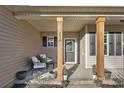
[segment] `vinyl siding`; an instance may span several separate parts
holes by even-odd
[[[24,70],[28,70],[30,67],[29,63],[28,63],[29,58],[33,55],[35,55],[40,52],[40,32],[31,25],[25,21],[20,21],[14,18],[14,17],[11,12],[2,6],[0,6],[0,87],[4,87],[6,86],[15,79],[15,73],[18,71]]]
[[[104,56],[105,68],[123,68],[123,63],[124,59],[123,56],[105,56],[107,55]],[[90,54],[90,50],[89,39],[89,35],[87,32],[87,42],[88,40],[87,45],[87,49],[86,47],[87,51],[87,67],[90,68],[91,68],[93,64],[96,64],[96,56],[90,56],[89,52]],[[105,27],[105,31],[116,32],[121,32],[119,31],[123,32],[124,30],[124,26],[122,25],[106,25]],[[95,32],[95,25],[88,25],[88,32]]]
[[[41,32],[41,53],[43,53],[44,55],[44,52],[47,56],[52,57],[53,61],[56,62],[57,62],[57,48],[55,47],[43,47],[42,42],[43,35],[44,36],[55,36],[58,34],[55,32]],[[76,32],[64,32],[63,37],[66,38],[78,38],[78,33]],[[64,50],[63,49],[63,51],[64,51]]]

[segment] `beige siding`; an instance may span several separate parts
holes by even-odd
[[[9,83],[13,81],[15,77],[15,73],[18,71],[23,70],[28,70],[30,66],[29,67],[28,58],[40,52],[40,32],[38,31],[25,21],[19,21],[15,19],[11,12],[2,6],[0,6],[0,87],[4,87],[5,86]]]
[[[52,47],[48,48],[49,47],[43,47],[42,45],[43,41],[42,43],[42,37],[45,36],[56,36],[56,33],[54,32],[42,32],[41,35],[41,52],[42,54],[46,54],[47,56],[52,57],[53,61],[57,62],[56,61],[57,52],[56,48],[57,49],[56,47]]]
[[[105,59],[105,68],[123,68],[123,59],[124,61],[123,56],[106,56],[104,57]],[[90,50],[89,41],[89,35],[87,32],[87,37],[88,35],[87,39],[88,43],[87,41],[87,67],[90,68],[91,68],[92,65],[96,63],[96,56],[90,56],[89,52],[90,54],[89,48]],[[117,32],[122,31],[123,33],[124,29],[124,26],[122,25],[106,25],[105,27],[105,31]],[[92,32],[91,31],[95,32],[95,25],[88,25],[88,32]]]
[[[47,47],[43,47],[42,44],[42,37],[45,36],[56,36],[56,32],[41,32],[41,53],[44,53],[48,56],[52,57],[53,61],[57,62],[56,61],[57,57],[57,50],[56,49],[58,48],[54,47],[49,47],[51,48]],[[64,38],[78,38],[78,33],[76,32],[64,32],[63,36],[64,34]]]

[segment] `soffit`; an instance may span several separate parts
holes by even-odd
[[[17,5],[15,6],[4,6],[6,7],[10,10],[14,12],[76,12],[74,13],[81,12],[104,12],[102,13],[109,12],[113,12],[111,13],[116,12],[124,12],[124,7],[92,7],[88,6],[90,7],[86,6],[88,7],[78,6],[79,7],[73,6],[21,6]]]

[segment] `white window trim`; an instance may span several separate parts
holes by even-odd
[[[109,33],[108,35],[109,32],[107,30],[107,54],[104,56],[109,56]]]
[[[89,26],[85,25],[85,68],[88,69],[88,59],[87,61],[88,57],[88,27]]]
[[[49,48],[54,47],[54,36],[47,36],[47,47],[51,47]],[[48,46],[48,42],[53,42],[53,46]],[[53,41],[48,41],[48,38],[53,38]]]
[[[117,32],[114,32],[114,56],[116,56],[116,34],[115,33]]]

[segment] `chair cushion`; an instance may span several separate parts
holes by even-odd
[[[42,58],[46,59],[47,58],[46,54],[40,54],[39,56]]]
[[[33,68],[35,69],[36,68],[45,68],[46,67],[46,63],[38,63],[34,64]]]
[[[40,60],[41,63],[45,63],[45,59],[41,57],[39,56],[41,55],[38,55],[36,56],[38,60]]]

